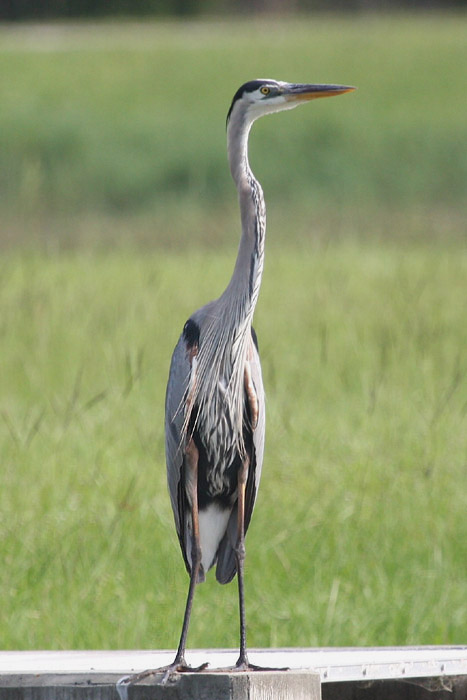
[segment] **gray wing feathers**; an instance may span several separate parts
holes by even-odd
[[[260,361],[258,351],[253,344],[253,356],[250,362],[252,378],[258,397],[259,412],[258,415],[258,423],[253,435],[253,440],[256,456],[255,483],[255,490],[254,499],[251,509],[252,512],[260,481],[263,461],[266,419],[265,410],[265,396],[262,377]],[[248,520],[251,518],[251,511]]]
[[[181,335],[173,353],[167,387],[165,409],[165,431],[167,478],[172,507],[178,536],[183,550],[184,546],[183,539],[185,535],[182,531],[186,513],[180,512],[179,491],[179,485],[184,455],[180,443],[184,418],[184,397],[189,383],[190,371],[190,364],[186,351],[185,344]]]
[[[236,573],[236,565],[235,550],[237,535],[237,507],[235,506],[232,511],[229,519],[226,532],[219,546],[217,558],[216,575],[217,581],[222,584],[227,584],[232,580]]]

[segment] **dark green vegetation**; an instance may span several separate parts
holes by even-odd
[[[189,312],[222,291],[232,271],[239,229],[235,198],[226,163],[224,121],[229,101],[240,81],[257,76],[357,84],[360,91],[263,120],[254,127],[251,160],[270,204],[267,261],[256,321],[268,401],[268,430],[263,483],[247,542],[247,599],[251,645],[345,645],[463,642],[466,628],[467,496],[466,152],[465,22],[461,17],[419,21],[400,19],[287,23],[154,25],[36,29],[0,33],[0,193],[2,210],[0,280],[0,469],[0,647],[5,648],[173,647],[177,643],[187,584],[166,491],[163,443],[163,401],[170,354]],[[219,587],[211,577],[198,589],[189,646],[236,646],[237,640],[236,586]]]
[[[271,215],[278,210],[289,217],[286,237],[309,235],[332,215],[331,232],[363,231],[373,235],[384,229],[404,235],[414,230],[413,217],[421,218],[420,234],[451,233],[459,227],[458,216],[466,207],[467,155],[467,96],[461,87],[464,75],[466,22],[459,17],[414,20],[313,20],[280,24],[257,21],[245,23],[115,25],[4,30],[0,36],[0,149],[0,202],[3,212],[0,239],[23,238],[28,232],[58,239],[59,246],[76,245],[76,238],[147,238],[156,243],[205,238],[206,243],[232,242],[235,200],[226,163],[224,121],[233,92],[246,79],[258,76],[357,84],[359,92],[260,121],[255,127],[250,160],[264,187]],[[129,228],[126,216],[139,217]]]
[[[221,16],[238,13],[246,15],[277,13],[279,9],[282,15],[293,14],[297,12],[342,10],[351,11],[393,9],[395,5],[399,8],[418,9],[427,8],[431,10],[438,6],[443,10],[456,7],[461,8],[466,6],[466,0],[415,0],[396,0],[345,0],[293,0],[284,5],[278,5],[272,0],[91,0],[67,0],[66,4],[58,0],[49,0],[45,3],[38,3],[33,0],[9,0],[0,6],[0,20],[28,20],[67,19],[80,18],[84,19],[108,17],[141,17],[145,15],[166,17],[170,15],[180,17],[204,16],[214,13]]]

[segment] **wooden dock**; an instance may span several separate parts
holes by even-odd
[[[173,682],[160,686],[160,675],[154,674],[135,684],[120,680],[148,669],[160,667],[172,662],[174,651],[46,651],[0,652],[0,700],[165,700],[321,700],[467,700],[467,646],[434,647],[283,649],[251,650],[250,661],[260,666],[285,670],[237,673],[228,670],[236,661],[236,652],[232,650],[195,650],[187,653],[187,660],[193,667],[209,661],[209,668],[202,673],[179,674]]]

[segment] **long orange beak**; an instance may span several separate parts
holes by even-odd
[[[325,84],[290,84],[284,91],[284,96],[287,101],[307,101],[318,98],[335,96],[356,90],[356,88],[352,86],[333,85]]]

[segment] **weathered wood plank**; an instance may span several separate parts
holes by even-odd
[[[446,677],[467,674],[467,645],[449,646],[354,648],[335,648],[249,649],[249,661],[260,666],[274,668],[308,669],[319,673],[323,683],[393,678]],[[159,650],[131,650],[101,651],[20,651],[0,652],[0,674],[100,673],[129,674],[168,665],[173,659],[175,651]],[[187,651],[187,662],[195,667],[209,661],[209,670],[224,669],[235,664],[239,650],[204,649]]]
[[[270,672],[264,683],[260,673],[242,674],[229,672],[228,667],[234,665],[238,650],[190,650],[186,660],[195,666],[209,661],[209,670],[200,674],[182,674],[177,681],[164,687],[151,684],[155,676],[149,676],[138,684],[128,688],[128,700],[182,700],[214,698],[218,700],[272,700],[314,698],[308,684],[321,681],[322,700],[394,700],[425,700],[435,688],[438,700],[467,700],[467,645],[433,647],[282,649],[251,649],[250,660],[260,666],[277,668],[288,667],[291,671],[279,673]],[[115,685],[123,676],[166,665],[172,661],[174,651],[42,651],[0,652],[0,700],[120,700]]]
[[[122,696],[128,700],[321,700],[319,674],[303,671],[267,671],[248,673],[213,673],[179,674],[174,681],[163,685],[158,684],[162,676],[148,677],[137,684],[124,687]],[[120,700],[116,685],[120,677],[116,674],[43,674],[39,675],[0,675],[0,700]]]

